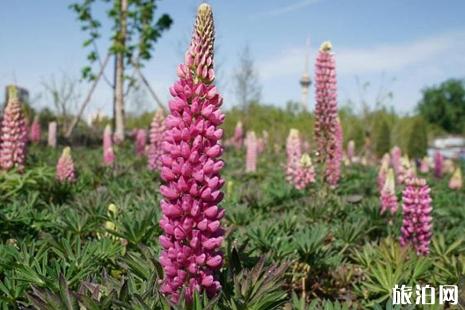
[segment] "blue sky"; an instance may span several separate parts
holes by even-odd
[[[299,78],[303,71],[306,39],[310,36],[310,74],[313,75],[313,66],[316,50],[322,41],[329,40],[333,43],[337,66],[340,105],[351,99],[357,103],[362,96],[372,105],[380,87],[393,92],[394,98],[388,103],[401,113],[411,112],[420,98],[422,87],[439,83],[448,78],[465,78],[465,1],[399,0],[380,1],[360,0],[233,0],[211,0],[216,22],[218,51],[216,57],[219,64],[220,86],[225,98],[226,108],[235,105],[231,77],[240,51],[247,43],[251,48],[260,77],[263,101],[271,104],[284,105],[287,100],[300,100]],[[87,51],[81,47],[85,36],[80,32],[78,23],[68,7],[70,0],[3,0],[0,15],[0,85],[14,82],[29,89],[33,95],[44,91],[41,82],[53,75],[58,76],[63,72],[79,77],[81,67],[85,64]],[[145,74],[154,88],[165,102],[169,99],[168,88],[175,79],[176,65],[182,61],[182,53],[191,32],[195,11],[200,0],[161,0],[157,13],[169,13],[175,21],[172,27],[155,46],[154,57],[145,67]],[[87,113],[100,109],[110,114],[112,95],[107,86],[101,82]],[[101,50],[106,47],[109,33],[105,31],[104,38],[99,45]],[[43,97],[36,102],[37,107],[47,105],[49,100]],[[370,81],[371,85],[366,91],[360,91],[360,84]],[[154,104],[148,96],[145,108],[153,110]],[[100,5],[95,12],[104,17],[104,7]],[[312,109],[314,103],[312,88],[309,105]],[[81,88],[84,93],[89,85],[82,83]],[[0,93],[3,97],[3,86]]]

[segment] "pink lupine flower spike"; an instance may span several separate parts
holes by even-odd
[[[222,98],[218,93],[214,85],[213,56],[214,30],[212,9],[208,4],[201,4],[198,9],[191,45],[186,53],[185,63],[179,66],[177,72],[179,79],[169,90],[173,97],[169,103],[170,112],[165,121],[166,129],[163,140],[163,150],[161,176],[165,183],[159,188],[162,195],[161,207],[163,214],[160,224],[164,234],[159,238],[162,248],[160,262],[164,270],[164,277],[161,287],[162,292],[170,297],[173,302],[178,302],[182,290],[187,301],[190,302],[195,291],[206,294],[211,297],[219,293],[221,286],[215,273],[223,264],[223,255],[219,249],[223,241],[224,231],[221,227],[220,221],[225,211],[218,206],[224,196],[221,190],[224,182],[220,174],[224,164],[220,157],[224,151],[219,142],[223,135],[223,131],[219,126],[224,122],[224,115],[220,109]]]
[[[22,106],[17,94],[17,88],[11,85],[8,89],[8,101],[3,116],[1,125],[0,150],[0,166],[2,170],[10,170],[14,168],[21,172],[24,171],[26,158],[27,138],[27,131],[26,122],[22,110]]]

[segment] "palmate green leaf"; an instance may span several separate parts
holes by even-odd
[[[389,299],[395,285],[405,284],[411,286],[413,286],[421,281],[432,280],[428,275],[432,265],[431,259],[427,257],[418,257],[412,250],[401,248],[399,244],[390,239],[385,239],[375,251],[370,253],[373,257],[369,265],[364,266],[366,279],[360,284],[368,294],[371,300],[366,303],[372,305],[383,302]]]
[[[234,276],[234,293],[225,303],[233,309],[243,310],[247,309],[254,310],[277,309],[284,304],[287,299],[287,293],[281,289],[284,282],[284,273],[287,268],[287,264],[280,267],[274,266],[266,267],[264,257],[251,269],[247,270],[243,270],[238,274]]]
[[[130,272],[139,277],[142,279],[146,280],[150,278],[151,274],[151,270],[146,266],[150,266],[150,262],[146,259],[142,257],[137,253],[132,252],[128,252],[125,257],[121,258],[120,261],[121,261],[120,265],[124,268],[130,270]]]
[[[59,277],[59,281],[60,287],[59,291],[61,299],[65,307],[70,310],[75,309],[78,305],[77,301],[74,297],[74,296],[69,295],[71,294],[66,280],[62,274]]]
[[[432,254],[440,256],[442,260],[447,260],[452,254],[461,253],[465,252],[465,243],[463,237],[456,240],[449,245],[445,244],[447,243],[443,234],[438,234],[433,237],[432,242]]]
[[[158,224],[156,221],[158,217],[157,212],[154,208],[144,210],[131,214],[126,214],[124,217],[123,215],[120,223],[116,223],[117,225],[116,230],[108,230],[106,231],[118,237],[122,238],[126,240],[132,245],[147,244],[150,240],[155,238],[156,233],[159,231]]]

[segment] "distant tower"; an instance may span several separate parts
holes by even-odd
[[[311,41],[307,40],[305,55],[305,63],[304,72],[300,80],[302,98],[301,99],[301,104],[304,112],[308,110],[307,104],[308,106],[308,98],[309,88],[311,84],[311,80],[308,73],[309,55],[310,46],[310,42]]]

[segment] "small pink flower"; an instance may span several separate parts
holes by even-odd
[[[25,161],[26,161],[27,141],[27,134],[26,121],[22,112],[22,105],[17,95],[17,88],[14,86],[9,86],[8,89],[9,94],[7,103],[1,124],[0,149],[0,166],[2,170],[10,170],[16,167],[20,172],[24,171]]]
[[[108,123],[105,128],[104,130],[103,137],[103,143],[102,149],[103,147],[103,162],[105,166],[111,166],[113,165],[116,158],[113,150],[112,131],[111,127]]]
[[[53,148],[56,148],[57,142],[57,123],[54,121],[49,123],[48,132],[48,145]]]
[[[71,151],[70,147],[65,147],[61,156],[58,161],[56,169],[56,179],[61,182],[64,183],[72,183],[76,181],[76,177],[74,164],[73,160],[71,156]]]
[[[248,172],[256,172],[257,161],[258,151],[258,142],[254,131],[248,131],[246,137],[245,143],[246,149],[246,167],[245,171]]]
[[[310,184],[315,182],[315,173],[314,168],[312,164],[311,159],[309,155],[305,153],[306,154],[303,154],[300,160],[299,165],[296,172],[295,173],[294,180],[294,184],[296,189],[301,190],[305,188]]]
[[[404,184],[407,179],[415,177],[417,173],[416,172],[416,166],[411,164],[407,156],[403,156],[400,160],[400,164],[398,168],[397,176],[397,180],[398,184]]]
[[[420,165],[420,172],[425,174],[429,172],[430,164],[429,158],[428,157],[424,157],[421,162]]]
[[[150,130],[149,139],[149,146],[147,151],[148,161],[148,169],[152,171],[159,171],[162,165],[161,161],[161,157],[163,153],[162,146],[163,136],[165,129],[164,121],[165,119],[162,109],[158,109],[155,114],[152,121]]]
[[[234,131],[234,135],[232,139],[232,144],[236,149],[240,149],[242,147],[244,140],[244,136],[243,125],[241,121],[240,121],[238,122],[237,123]]]
[[[380,194],[381,214],[382,214],[388,211],[393,215],[397,211],[398,207],[397,197],[395,193],[395,182],[394,171],[390,168],[387,173],[387,177],[384,185],[382,189]]]
[[[436,178],[442,178],[444,166],[444,158],[440,151],[436,151],[434,155],[434,174]]]
[[[145,153],[147,138],[146,130],[144,129],[139,129],[136,131],[135,151],[137,156],[143,156]]]
[[[35,115],[33,122],[30,129],[30,140],[31,142],[36,144],[40,142],[41,136],[41,129],[39,119],[39,114]]]
[[[400,242],[401,246],[405,246],[410,243],[414,248],[418,255],[429,255],[429,246],[432,235],[432,200],[430,196],[430,189],[425,180],[418,178],[410,178],[406,180],[406,187],[403,192],[403,221],[401,229],[401,233]]]
[[[299,167],[302,154],[301,140],[299,135],[299,131],[296,129],[291,129],[286,142],[287,163],[286,166],[286,180],[290,183],[294,185],[296,184],[296,177]]]
[[[115,153],[114,152],[113,147],[108,147],[110,148],[105,149],[103,156],[103,161],[105,166],[112,166],[114,163],[116,159]]]

